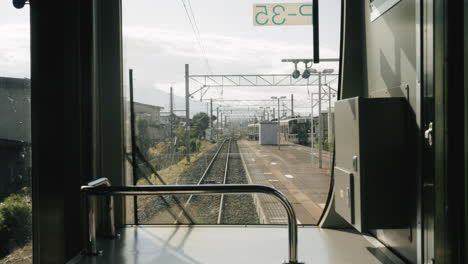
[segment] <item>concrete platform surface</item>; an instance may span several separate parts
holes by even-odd
[[[314,158],[311,162],[311,153],[310,148],[294,144],[282,145],[279,151],[277,145],[260,145],[257,141],[239,140],[238,144],[250,179],[250,183],[257,184],[263,184],[272,186],[284,193],[293,205],[299,222],[302,224],[317,224],[322,213],[327,199],[330,186],[330,160],[328,152],[324,152],[323,159],[323,166],[319,169],[317,155],[314,151]],[[282,207],[275,199],[264,195],[257,195],[257,202],[261,209],[259,213],[261,216],[262,223],[271,224],[285,224],[287,219]]]
[[[103,239],[98,241],[98,247],[103,250],[103,256],[87,257],[78,257],[69,262],[69,264],[108,264],[140,264],[144,263],[179,264],[237,264],[241,263],[270,264],[278,264],[287,259],[287,228],[267,226],[261,227],[154,227],[131,227],[120,230],[121,237],[116,240]],[[342,231],[309,227],[299,227],[299,259],[308,264],[354,264],[395,263],[386,253],[385,248],[368,240],[364,237],[351,231]]]

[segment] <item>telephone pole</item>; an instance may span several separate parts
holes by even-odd
[[[291,117],[294,117],[294,97],[292,93],[291,96]]]
[[[220,121],[219,119],[220,123],[220,129],[223,129],[223,112],[220,112]]]
[[[280,114],[281,116],[280,109],[280,100],[288,97],[284,96],[279,97],[281,96],[275,97],[277,96],[272,96],[271,99],[276,100],[277,100],[278,106],[278,111],[277,126],[277,130],[278,150],[280,150],[281,141],[280,134]],[[284,106],[284,103],[283,104]]]
[[[217,114],[216,118],[217,116],[216,125],[217,125],[216,130],[216,139],[218,142],[219,136],[219,107],[217,107]]]
[[[213,118],[212,120],[213,114],[213,102],[211,97],[210,99],[210,128],[213,129]]]
[[[311,116],[310,120],[311,124],[310,132],[311,146],[311,161],[313,165],[314,155],[314,141],[315,143],[314,132],[315,127],[314,124],[314,110],[313,112],[314,106],[313,100],[314,98],[313,93],[310,93],[311,99]]]
[[[138,173],[136,155],[137,147],[136,142],[135,119],[134,103],[133,92],[133,69],[129,69],[129,78],[130,100],[130,109],[131,131],[132,153],[132,164],[133,184],[137,186],[138,177]],[[137,224],[138,223],[137,202],[137,198],[135,195],[133,199],[134,223]]]
[[[190,163],[190,130],[189,101],[190,96],[189,89],[189,64],[185,64],[185,88],[186,96],[185,94],[186,112],[186,161]]]
[[[169,115],[170,133],[171,146],[172,148],[173,140],[173,121],[174,116],[173,109],[173,88],[171,85],[170,90],[170,111]]]
[[[318,108],[318,127],[319,133],[318,137],[319,153],[318,152],[319,158],[319,168],[322,168],[322,158],[323,138],[323,130],[322,115],[321,106],[322,102],[321,95],[322,86],[321,81],[322,77],[321,79],[322,72],[318,72],[318,81],[319,85],[318,92],[318,101],[319,99]]]

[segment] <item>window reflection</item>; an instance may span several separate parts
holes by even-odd
[[[10,1],[1,1],[0,6],[0,146],[0,263],[32,263],[32,234],[31,165],[31,115],[30,111],[31,101],[30,65],[29,40],[29,13],[27,9],[15,10]]]

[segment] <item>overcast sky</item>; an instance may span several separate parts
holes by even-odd
[[[311,58],[313,51],[312,26],[281,26],[259,27],[253,25],[253,4],[262,3],[278,3],[273,0],[241,0],[231,1],[209,0],[185,0],[188,9],[191,4],[205,53],[200,49],[183,5],[182,0],[160,2],[152,0],[128,1],[123,0],[124,15],[123,19],[124,31],[124,67],[135,69],[135,99],[150,103],[153,97],[157,96],[154,89],[168,92],[172,83],[176,95],[184,96],[184,63],[190,64],[190,74],[249,74],[292,73],[293,63],[282,63],[281,58]],[[306,106],[307,88],[303,87],[241,87],[235,88],[216,89],[211,89],[204,98],[247,99],[267,99],[271,96],[295,94],[299,106]],[[339,37],[340,0],[321,1],[320,12],[320,41],[322,57],[338,57]],[[191,81],[191,91],[196,90],[201,86]],[[316,67],[336,67],[336,64]],[[278,1],[282,2],[298,2],[296,1]],[[210,68],[206,65],[207,58]],[[185,108],[182,104],[178,108]],[[198,105],[194,100],[193,105]]]
[[[19,10],[14,8],[11,1],[0,1],[0,76],[24,78],[25,77],[29,78],[30,74],[30,53],[29,49],[30,45],[29,18],[29,7],[27,4],[23,9]]]
[[[185,0],[187,8],[192,7],[205,51],[201,51],[181,0],[164,1],[146,0],[131,1],[123,0],[124,54],[124,73],[130,68],[134,68],[135,84],[135,99],[146,103],[161,104],[161,99],[153,99],[163,92],[169,92],[169,88],[172,83],[176,95],[184,96],[184,63],[190,64],[191,74],[244,74],[291,73],[293,69],[292,63],[282,63],[281,58],[312,58],[312,26],[281,26],[259,27],[253,25],[253,3],[300,2],[305,1],[244,0],[229,1],[212,0]],[[29,62],[29,7],[17,11],[12,6],[11,1],[0,1],[0,76],[29,77],[30,73]],[[320,3],[320,45],[322,57],[338,57],[340,0],[327,0]],[[245,99],[267,99],[271,96],[280,95],[288,95],[294,93],[299,105],[306,103],[307,91],[306,87],[270,87],[244,88],[225,88],[221,95],[221,89],[213,89],[206,94],[206,98]],[[200,88],[195,83],[191,83],[191,90]],[[316,68],[328,67],[337,65],[320,65]],[[210,64],[211,72],[207,65],[206,60]],[[200,104],[193,102],[195,107]]]

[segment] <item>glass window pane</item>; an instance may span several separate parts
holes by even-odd
[[[0,6],[0,263],[32,263],[32,220],[31,179],[31,121],[30,108],[31,100],[30,96],[31,88],[30,84],[29,17],[28,6],[18,10],[14,8],[11,1],[1,1]]]
[[[272,1],[254,6],[251,1],[188,0],[172,1],[163,4],[148,0],[136,2],[123,0],[124,67],[126,72],[133,71],[132,80],[126,73],[127,97],[133,87],[133,98],[135,141],[135,172],[132,165],[131,118],[131,102],[127,99],[127,175],[128,183],[141,185],[172,184],[263,184],[277,188],[286,195],[293,205],[302,224],[317,224],[328,197],[333,145],[332,106],[336,98],[338,83],[338,65],[340,29],[340,0],[321,1],[320,13],[321,57],[336,60],[312,65],[313,44],[313,27],[307,19],[308,13],[301,6],[277,4]],[[224,195],[201,196],[180,195],[174,196],[128,198],[128,223],[153,224],[195,223],[201,224],[286,224],[286,215],[280,205],[274,198],[263,195]],[[295,13],[307,22],[288,21]],[[135,203],[138,212],[132,211]],[[299,75],[292,73],[297,68]]]

